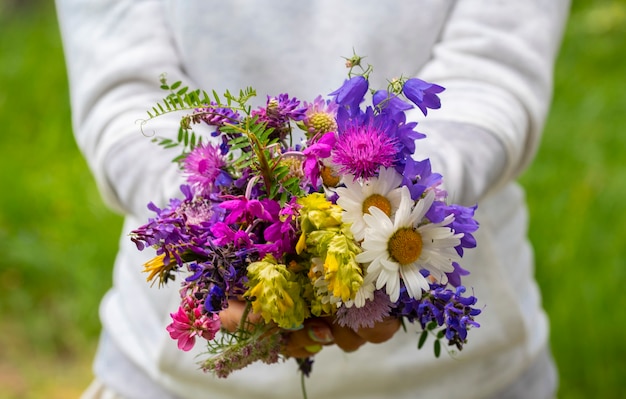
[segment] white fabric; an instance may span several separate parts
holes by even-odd
[[[469,343],[461,354],[434,359],[430,350],[416,351],[416,332],[398,333],[392,340],[348,354],[330,346],[318,354],[308,386],[311,398],[450,397],[485,398],[509,386],[547,345],[548,325],[533,276],[532,250],[526,239],[527,218],[523,192],[512,180],[524,170],[535,153],[550,100],[552,68],[569,5],[569,0],[462,0],[366,1],[362,0],[297,2],[293,1],[125,0],[56,0],[69,73],[75,135],[108,205],[127,215],[114,270],[114,285],[101,304],[103,328],[124,354],[160,386],[183,398],[291,398],[299,396],[299,382],[294,361],[271,366],[254,365],[222,381],[197,371],[195,356],[202,351],[180,352],[164,330],[179,302],[176,283],[159,290],[146,283],[141,264],[153,254],[137,251],[126,235],[147,220],[149,200],[161,205],[178,192],[180,177],[170,160],[173,156],[143,137],[136,122],[164,93],[158,87],[158,75],[166,72],[171,82],[181,79],[192,86],[221,92],[252,86],[261,94],[258,103],[265,102],[265,94],[287,93],[307,101],[336,89],[345,77],[341,56],[351,56],[353,48],[375,67],[372,87],[384,88],[386,79],[402,75],[419,77],[444,86],[443,107],[424,117],[411,112],[429,138],[418,142],[418,157],[431,156],[434,170],[443,174],[452,200],[468,205],[478,202],[481,227],[476,236],[480,248],[468,251],[462,265],[473,272],[467,282],[485,308],[478,320],[483,327],[471,331]],[[177,131],[177,117],[157,119],[143,128],[145,134],[174,135]]]

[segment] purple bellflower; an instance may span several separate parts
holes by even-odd
[[[402,89],[405,96],[419,108],[426,117],[427,113],[427,109],[439,109],[441,106],[441,102],[437,94],[445,90],[442,86],[427,82],[417,78],[413,78],[406,81]]]

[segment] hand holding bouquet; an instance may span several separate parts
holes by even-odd
[[[190,350],[199,338],[207,344],[209,354],[200,367],[222,377],[255,361],[273,363],[280,359],[289,331],[298,330],[308,318],[323,318],[355,331],[393,317],[422,326],[418,347],[432,334],[436,356],[441,351],[441,339],[461,351],[480,311],[474,307],[477,298],[466,294],[460,278],[468,273],[459,264],[465,249],[476,246],[472,233],[479,227],[473,217],[475,209],[447,203],[441,175],[432,172],[429,160],[414,160],[413,154],[423,134],[415,130],[418,123],[407,121],[405,112],[417,106],[424,114],[439,107],[442,87],[416,78],[392,80],[386,90],[370,90],[368,78],[373,68],[361,66],[362,57],[349,58],[349,78],[326,99],[319,96],[311,102],[302,102],[286,94],[267,97],[266,105],[254,110],[247,104],[256,93],[250,87],[236,95],[190,91],[179,82],[169,85],[163,78],[162,86],[170,94],[149,113],[150,119],[175,111],[189,111],[182,119],[177,140],[155,138],[163,147],[181,147],[181,155],[175,159],[186,179],[181,198],[172,199],[166,207],[149,206],[157,215],[130,234],[140,250],[148,246],[156,249],[156,257],[144,265],[149,280],[165,284],[179,276],[182,280],[180,306],[167,329],[181,350]],[[223,327],[219,316],[235,299],[243,304],[241,323],[231,332]],[[211,134],[204,138],[191,129],[199,123],[213,127]],[[308,373],[311,359],[299,362],[304,373]],[[361,105],[371,93],[371,105]]]

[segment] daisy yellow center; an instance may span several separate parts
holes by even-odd
[[[332,168],[325,166],[323,166],[320,171],[320,176],[324,185],[328,187],[336,187],[340,182],[340,177],[335,174]]]
[[[385,196],[378,194],[373,194],[365,199],[363,202],[362,209],[363,214],[369,214],[369,208],[373,206],[376,207],[382,211],[388,216],[391,216],[391,204],[389,200]]]
[[[423,246],[422,238],[420,233],[411,228],[403,228],[396,231],[391,237],[388,242],[388,251],[392,258],[401,265],[406,265],[416,261],[420,257]]]
[[[337,130],[337,125],[332,115],[320,112],[321,113],[316,113],[310,116],[309,121],[309,125],[313,127],[316,132],[329,132]]]

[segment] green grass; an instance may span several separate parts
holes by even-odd
[[[71,133],[66,74],[56,21],[51,6],[36,3],[30,8],[19,10],[0,4],[0,147],[0,315],[0,398],[74,397],[90,381],[89,363],[99,329],[97,304],[111,281],[110,270],[122,220],[104,207],[85,163],[77,149]],[[536,247],[537,273],[552,324],[552,344],[561,372],[561,398],[626,398],[626,344],[622,341],[626,328],[626,297],[621,289],[626,285],[626,213],[622,211],[626,190],[625,134],[621,132],[626,123],[625,70],[621,57],[626,51],[626,1],[575,1],[556,71],[554,104],[536,161],[523,177],[531,210],[531,238]]]
[[[527,189],[531,211],[531,238],[536,248],[538,279],[544,293],[544,301],[552,322],[552,345],[561,370],[561,398],[626,398],[626,346],[622,340],[626,331],[626,295],[622,294],[626,283],[626,215],[623,204],[626,197],[626,136],[622,133],[626,122],[626,70],[621,57],[626,50],[626,1],[597,1],[574,4],[556,71],[555,98],[542,145],[535,162],[522,180]]]
[[[0,178],[2,190],[0,197],[0,369],[0,397],[21,398],[50,397],[49,393],[41,394],[39,387],[56,385],[47,383],[58,373],[57,366],[70,367],[81,366],[73,373],[83,377],[74,384],[84,387],[89,377],[89,365],[83,361],[92,355],[94,343],[100,328],[97,314],[100,297],[111,283],[111,268],[122,219],[105,209],[96,191],[91,175],[74,142],[71,129],[67,82],[61,44],[52,7],[41,3],[26,9],[0,8],[0,136]]]

